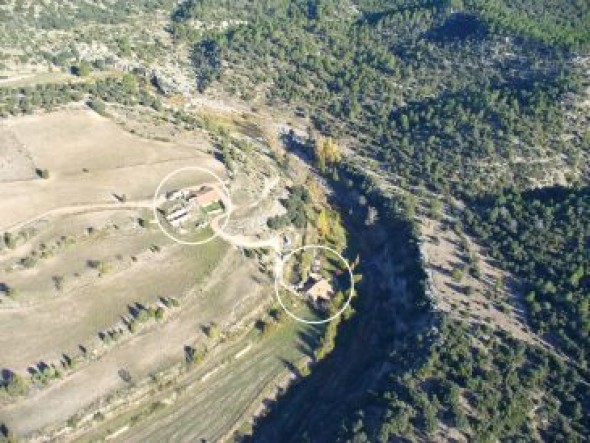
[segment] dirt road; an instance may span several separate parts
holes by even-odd
[[[93,204],[66,206],[50,210],[9,226],[0,227],[0,231],[7,232],[12,232],[17,231],[35,222],[46,218],[53,217],[76,214],[103,211],[139,209],[146,209],[153,210],[153,200],[143,200],[132,202],[115,202],[108,204]],[[261,239],[240,235],[231,235],[221,229],[220,222],[227,214],[221,214],[212,220],[211,226],[214,231],[219,237],[235,246],[250,249],[265,248],[269,248],[280,252],[280,240],[278,236],[267,239]],[[234,211],[239,207],[233,206]]]
[[[17,231],[35,222],[46,218],[92,212],[118,210],[141,209],[152,209],[152,204],[151,200],[143,200],[145,201],[129,202],[115,202],[108,204],[90,204],[66,206],[53,209],[14,224],[9,226],[0,227],[0,231],[8,232]]]

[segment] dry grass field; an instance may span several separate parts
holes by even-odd
[[[9,119],[0,124],[2,159],[0,166],[0,197],[4,204],[0,219],[0,233],[10,232],[18,241],[0,249],[0,326],[0,369],[13,371],[27,378],[32,368],[47,365],[60,368],[65,354],[79,363],[45,386],[34,383],[26,396],[0,400],[0,422],[25,439],[66,423],[73,415],[128,385],[119,374],[123,368],[137,381],[184,360],[186,345],[204,341],[204,327],[214,322],[223,329],[231,327],[273,302],[272,280],[260,270],[255,260],[243,257],[236,240],[257,244],[256,231],[265,221],[265,211],[275,203],[284,185],[267,170],[252,174],[252,179],[239,176],[253,171],[248,167],[236,177],[238,214],[224,237],[197,247],[180,245],[167,238],[155,225],[143,226],[137,220],[150,216],[151,201],[156,187],[168,173],[185,166],[206,167],[226,179],[224,166],[207,153],[211,145],[205,134],[197,144],[154,141],[133,135],[111,121],[86,110],[72,108],[53,113]],[[245,408],[266,383],[285,369],[274,349],[270,354],[273,362],[259,375],[260,365],[248,369],[238,384],[246,386],[252,375],[252,387],[223,424],[213,428],[213,421],[203,422],[217,436],[229,429],[239,408]],[[165,309],[164,319],[142,323],[138,331],[130,332],[129,325],[140,309],[162,305],[162,298],[174,297],[179,306]],[[99,334],[116,330],[122,333],[114,342],[106,342]],[[200,408],[210,409],[207,394],[198,402]],[[195,171],[195,180],[210,181],[210,176]],[[208,393],[224,388],[221,381],[207,388]],[[42,178],[37,170],[49,170],[49,178]],[[220,393],[228,405],[236,400]]]
[[[315,335],[314,329],[301,323],[289,322],[275,333],[263,338],[248,336],[236,343],[222,349],[208,362],[184,380],[180,394],[175,394],[169,390],[164,391],[159,398],[150,398],[150,405],[159,400],[167,406],[134,426],[130,432],[123,432],[117,437],[122,441],[136,442],[155,441],[225,441],[232,433],[227,431],[239,427],[245,415],[252,415],[260,408],[259,404],[270,400],[279,388],[277,379],[292,378],[295,374],[292,365],[296,362],[309,357],[311,350],[308,340]],[[93,438],[111,435],[125,427],[125,421],[130,421],[128,416],[119,421],[107,422]],[[87,437],[78,441],[93,441]]]
[[[230,253],[211,278],[222,281],[222,287],[215,285],[211,288],[186,294],[182,301],[187,305],[181,311],[168,321],[122,342],[101,357],[61,381],[57,381],[48,388],[35,393],[28,398],[13,405],[3,408],[0,412],[0,417],[21,435],[32,432],[50,424],[64,422],[78,411],[106,394],[126,385],[117,373],[123,368],[129,371],[135,379],[140,379],[169,365],[184,360],[184,345],[203,339],[202,327],[214,321],[222,325],[233,321],[236,310],[243,309],[244,294],[249,293],[249,307],[264,301],[270,295],[260,291],[260,287],[254,276],[256,272],[245,260],[235,253]],[[78,317],[77,323],[84,323],[84,318]],[[237,269],[227,277],[229,269]]]
[[[181,145],[144,139],[123,131],[119,126],[93,112],[74,109],[49,114],[28,116],[5,121],[0,127],[0,136],[14,144],[3,149],[20,154],[17,159],[12,159],[10,168],[0,168],[0,196],[4,209],[0,215],[0,230],[9,230],[18,223],[57,208],[85,204],[112,203],[116,201],[114,195],[126,195],[129,200],[150,200],[162,177],[175,169],[192,164],[211,169],[221,174],[223,170],[222,165],[204,152],[208,142],[204,138],[201,145]],[[49,170],[49,179],[44,180],[34,175],[36,168]],[[18,177],[12,176],[8,182],[2,175],[9,169],[22,171]]]

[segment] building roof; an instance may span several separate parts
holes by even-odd
[[[187,213],[183,214],[182,214],[175,218],[169,221],[172,226],[177,227],[182,223],[189,218],[189,214]]]
[[[183,216],[188,215],[188,211],[184,208],[179,208],[168,214],[167,213],[166,219],[169,221],[176,219]]]
[[[169,200],[173,200],[182,198],[184,193],[180,190],[173,190],[175,191],[171,191],[166,194],[166,198]]]
[[[200,190],[196,193],[196,200],[198,204],[202,206],[206,206],[215,202],[222,200],[221,199],[217,191],[213,188],[209,187],[205,187]]]
[[[306,294],[315,301],[320,300],[330,300],[334,292],[331,284],[324,278],[319,279],[321,280],[313,281],[306,289]]]

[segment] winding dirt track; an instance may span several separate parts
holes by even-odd
[[[151,200],[146,200],[144,201],[117,203],[88,204],[65,206],[58,208],[52,209],[43,213],[22,221],[16,223],[12,225],[1,227],[0,231],[8,232],[22,229],[28,225],[45,218],[84,213],[103,211],[138,209],[151,209],[152,205]]]
[[[277,236],[266,239],[257,239],[242,235],[231,235],[224,231],[220,227],[220,220],[224,218],[225,214],[222,214],[211,221],[211,227],[218,237],[238,247],[249,249],[257,249],[259,248],[264,249],[269,248],[280,252],[280,241]]]
[[[97,204],[75,205],[56,208],[22,221],[16,223],[10,226],[0,227],[0,231],[7,232],[19,230],[35,222],[45,218],[76,214],[103,211],[138,209],[147,209],[152,210],[153,204],[152,199],[132,202],[118,202]],[[231,235],[222,230],[220,226],[220,222],[227,214],[222,214],[211,220],[211,227],[218,237],[230,243],[235,246],[248,249],[269,248],[278,251],[280,250],[280,241],[278,237],[272,237],[268,239],[257,239],[241,235]],[[234,211],[239,207],[233,206]]]

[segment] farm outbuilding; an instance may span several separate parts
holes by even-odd
[[[306,295],[309,299],[315,303],[322,303],[328,301],[330,301],[334,294],[334,291],[332,286],[328,280],[324,278],[320,278],[319,280],[311,280],[306,284],[304,289]]]
[[[167,221],[171,222],[171,221],[179,218],[188,215],[188,210],[183,207],[180,208],[175,210],[167,214],[166,217]]]
[[[202,187],[194,196],[195,200],[200,206],[204,208],[212,204],[220,201],[221,199],[218,193],[214,188],[210,187]]]
[[[180,215],[175,218],[169,220],[170,224],[174,227],[178,227],[184,222],[190,218],[189,214],[186,212]]]
[[[184,198],[185,195],[183,191],[181,190],[176,190],[168,193],[167,193],[166,197],[168,201],[178,200]]]

